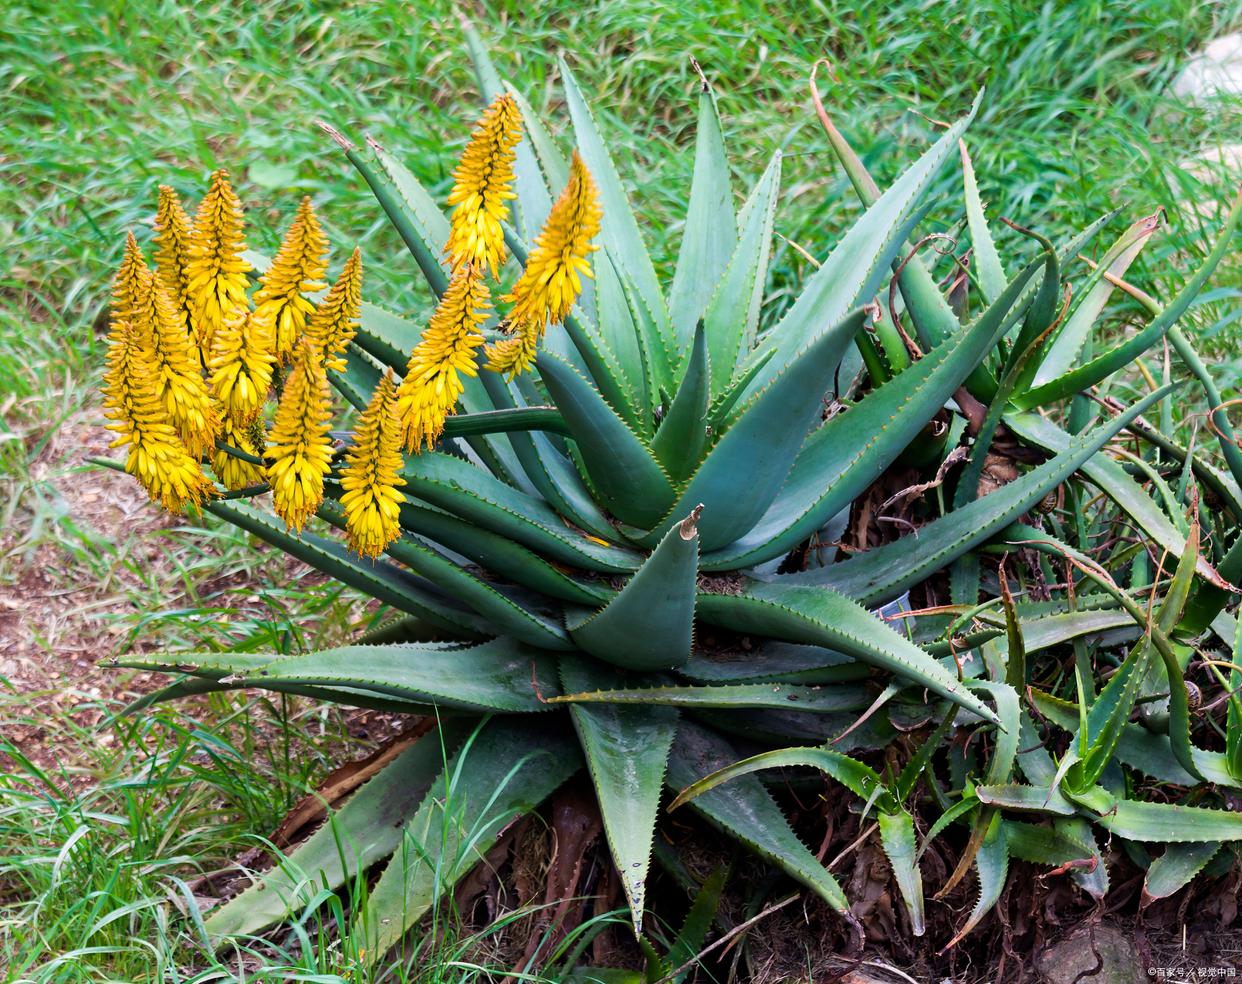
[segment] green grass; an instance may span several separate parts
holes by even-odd
[[[128,229],[147,242],[157,186],[165,182],[195,200],[213,167],[229,167],[249,210],[249,245],[271,251],[302,193],[313,195],[334,245],[334,270],[356,242],[368,260],[367,295],[420,317],[428,304],[412,264],[353,170],[312,122],[321,116],[356,137],[372,133],[441,195],[477,102],[452,3],[207,3],[14,0],[0,27],[0,85],[6,112],[0,150],[0,482],[7,539],[0,584],[15,579],[41,546],[54,549],[70,581],[114,584],[130,609],[109,616],[124,644],[139,637],[179,648],[301,646],[340,636],[362,619],[347,596],[298,585],[277,563],[257,561],[245,537],[219,528],[124,535],[80,521],[31,460],[43,457],[50,430],[94,408],[108,279]],[[828,107],[882,182],[895,176],[935,131],[929,121],[963,114],[982,85],[988,92],[968,139],[989,211],[1059,237],[1117,206],[1128,219],[1164,206],[1170,229],[1143,254],[1134,278],[1153,292],[1183,278],[1232,187],[1220,170],[1193,176],[1178,164],[1237,139],[1238,103],[1194,110],[1170,105],[1165,89],[1188,51],[1242,24],[1242,1],[1141,0],[1131,3],[770,2],[699,0],[529,4],[481,0],[471,8],[500,68],[561,125],[554,55],[563,51],[596,101],[621,172],[631,179],[659,265],[667,272],[676,253],[690,175],[696,57],[717,87],[738,190],[748,187],[778,146],[787,154],[772,298],[807,272],[797,245],[816,255],[859,211],[814,121],[805,83],[811,63],[827,56],[837,75],[824,89]],[[288,711],[272,705],[218,700],[187,713],[165,711],[120,725],[109,748],[65,717],[43,721],[77,751],[73,776],[39,777],[18,760],[0,783],[0,952],[22,978],[42,981],[187,979],[213,965],[194,929],[170,904],[195,870],[223,864],[271,828],[289,802],[343,755],[340,723],[295,708],[296,729],[326,728],[294,761],[268,755],[271,736],[288,734]],[[349,978],[350,937],[329,947],[307,926],[307,942],[251,958],[249,979]],[[1195,312],[1194,325],[1210,347],[1228,353],[1240,297],[1237,266]],[[158,536],[167,564],[152,569],[136,549]],[[9,693],[0,716],[28,714],[23,696]],[[949,170],[939,189],[955,203],[958,175]],[[1002,229],[1001,252],[1020,245],[1018,234]],[[933,217],[941,226],[957,220],[954,204]]]

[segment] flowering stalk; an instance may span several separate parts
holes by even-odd
[[[261,485],[266,477],[264,468],[220,448],[219,444],[261,459],[263,442],[256,442],[253,425],[239,425],[226,414],[220,419],[221,426],[217,447],[211,455],[211,465],[216,476],[226,488],[232,491]]]
[[[281,365],[291,357],[306,327],[308,317],[315,309],[313,304],[304,294],[321,290],[325,285],[321,280],[327,269],[326,259],[328,244],[309,197],[304,197],[294,218],[270,267],[260,278],[260,287],[254,295],[255,312],[273,327],[276,362]]]
[[[270,462],[267,472],[275,510],[290,529],[300,533],[308,518],[315,513],[323,499],[324,478],[330,471],[332,444],[329,434],[331,413],[329,389],[321,351],[309,342],[304,342],[285,385],[268,440],[267,455]]]
[[[488,288],[473,266],[465,266],[455,274],[410,357],[405,375],[396,393],[397,409],[405,447],[413,451],[432,446],[441,434],[447,415],[452,411],[464,389],[459,375],[477,376],[476,350],[484,343],[479,327],[486,318],[490,307]]]
[[[390,369],[385,373],[359,421],[341,478],[341,485],[345,491],[340,500],[347,517],[346,530],[351,547],[361,556],[378,557],[401,533],[398,523],[400,503],[406,500],[397,487],[407,484],[398,474],[402,464],[400,452],[400,429],[396,416],[395,387]]]
[[[243,216],[240,202],[230,185],[227,172],[222,169],[213,173],[210,189],[199,204],[189,241],[186,270],[188,279],[187,287],[192,315],[191,328],[204,362],[208,365],[214,346],[214,335],[225,325],[247,309],[247,272],[252,268],[242,257],[245,246],[243,235]]]
[[[306,329],[306,337],[324,352],[326,369],[340,372],[347,367],[341,356],[356,333],[361,303],[362,269],[360,249],[355,248],[334,285],[310,316]]]
[[[515,149],[521,135],[521,115],[511,94],[502,94],[493,101],[478,122],[454,172],[454,185],[447,201],[453,207],[450,237],[444,249],[454,272],[467,265],[489,268],[494,279],[506,257],[502,224],[509,212],[508,201],[516,197],[512,190]]]
[[[588,257],[598,248],[592,241],[599,231],[602,217],[598,189],[576,151],[573,155],[568,183],[555,203],[529,255],[523,272],[504,300],[513,304],[507,317],[514,336],[488,347],[488,369],[512,375],[528,370],[535,357],[537,345],[548,324],[561,322],[570,312],[582,288],[581,277],[593,277]]]

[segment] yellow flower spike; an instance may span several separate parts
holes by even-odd
[[[175,191],[167,185],[161,185],[155,222],[156,264],[157,278],[184,318],[189,319],[188,274],[190,221]]]
[[[421,451],[423,444],[431,448],[441,434],[447,415],[452,412],[463,390],[460,374],[477,376],[476,350],[484,343],[479,328],[490,310],[489,291],[476,268],[466,265],[455,274],[411,355],[405,375],[396,393],[397,413],[406,450]]]
[[[493,101],[478,122],[454,172],[454,185],[447,202],[452,208],[450,237],[444,249],[454,272],[467,264],[481,267],[488,266],[494,279],[506,256],[502,223],[509,213],[508,201],[516,197],[512,190],[515,148],[521,136],[521,115],[512,96],[504,93]]]
[[[331,415],[329,388],[321,350],[305,341],[287,380],[268,440],[267,456],[269,460],[267,472],[275,510],[291,530],[300,533],[307,519],[314,514],[323,500],[324,478],[331,469],[332,443],[329,434]]]
[[[219,480],[228,490],[237,490],[262,484],[266,477],[264,468],[217,448],[211,456],[212,469]],[[221,429],[218,439],[220,443],[256,457],[262,457],[262,447],[256,445],[250,425],[238,424],[225,413],[221,418]]]
[[[138,328],[140,333],[153,330],[154,310],[149,307],[135,316],[136,308],[147,303],[147,284],[150,278],[150,272],[143,254],[132,233],[128,233],[123,257],[113,280],[110,314],[110,343],[119,343],[129,324]]]
[[[155,316],[152,351],[157,398],[191,456],[200,459],[205,451],[212,449],[219,429],[219,421],[199,364],[198,354],[191,347],[184,316],[161,283],[148,273],[146,279]]]
[[[270,267],[260,278],[260,287],[254,296],[255,309],[273,326],[276,358],[281,365],[292,356],[306,328],[308,317],[315,309],[314,304],[303,294],[316,292],[327,286],[321,281],[327,269],[326,259],[328,244],[309,197],[304,197],[294,218]]]
[[[396,416],[395,386],[391,369],[380,381],[367,408],[360,417],[341,477],[341,485],[345,491],[340,500],[347,517],[346,531],[351,548],[361,556],[376,558],[402,534],[398,522],[400,503],[406,500],[397,488],[406,484],[398,473],[403,463],[400,451],[400,426]]]
[[[216,334],[209,364],[211,393],[224,407],[228,415],[239,425],[247,424],[259,413],[267,397],[271,384],[275,359],[272,350],[270,325],[256,314],[243,309],[222,325]]]
[[[569,314],[581,290],[581,277],[593,278],[589,257],[598,247],[591,242],[600,230],[602,215],[597,186],[575,150],[572,159],[569,180],[552,208],[545,224],[528,256],[523,272],[509,294],[502,298],[513,305],[509,313],[510,322],[524,330],[527,325],[536,325],[536,338],[541,337],[546,324],[560,322]]]
[[[347,367],[341,356],[356,333],[360,311],[362,280],[362,265],[360,249],[355,248],[334,285],[311,315],[306,328],[306,337],[324,352],[326,369],[340,372]]]
[[[125,469],[143,485],[152,501],[158,501],[170,512],[181,512],[187,504],[198,505],[218,492],[203,472],[199,460],[191,455],[179,439],[157,394],[157,373],[153,367],[154,353],[148,337],[134,324],[124,321],[118,327],[110,346],[104,382],[105,412],[111,421],[108,427],[119,435],[110,446],[128,448]]]
[[[241,257],[245,248],[243,228],[244,222],[241,204],[229,183],[227,170],[213,172],[210,189],[199,204],[190,236],[186,271],[191,314],[191,330],[206,364],[213,351],[215,333],[248,307],[246,291],[248,284],[246,274],[252,267]]]

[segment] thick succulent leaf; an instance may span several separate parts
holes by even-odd
[[[976,786],[975,793],[980,802],[1000,809],[1071,817],[1076,813],[1074,805],[1055,788],[1023,785],[1019,784],[1002,784]]]
[[[796,679],[800,682],[823,683],[864,680],[870,676],[869,668],[845,655],[822,647],[801,645],[766,639],[750,649],[740,649],[732,652],[707,654],[697,651],[678,673],[692,680],[710,682],[750,682],[791,680]]]
[[[1188,787],[1196,785],[1200,780],[1183,768],[1173,753],[1168,736],[1154,734],[1139,724],[1128,723],[1123,726],[1115,752],[1116,759],[1129,767],[1158,780]],[[1073,732],[1079,727],[1079,713],[1076,705],[1033,688],[1029,691],[1033,705],[1041,715],[1066,731]],[[1219,786],[1242,788],[1242,784],[1229,773],[1224,754],[1204,750],[1196,747],[1192,751],[1197,772],[1207,781]]]
[[[697,971],[699,955],[702,951],[713,922],[717,917],[728,870],[726,866],[720,865],[706,878],[697,892],[675,940],[670,946],[666,959],[673,970],[684,966],[688,968],[673,978],[674,984],[682,984],[690,972]]]
[[[522,93],[507,82],[503,82],[504,88],[516,101],[523,120],[523,127],[530,142],[531,149],[542,171],[547,188],[551,191],[563,188],[568,183],[569,171],[568,162],[545,126],[541,118]],[[538,223],[536,229],[543,223]]]
[[[561,515],[592,535],[604,539],[612,537],[614,532],[608,519],[599,508],[571,461],[541,433],[511,434],[509,441],[525,475],[543,499]],[[512,384],[493,373],[484,373],[484,385],[495,405],[511,409],[494,413],[531,413],[533,408],[524,406],[525,401]],[[561,424],[558,432],[568,434],[568,428],[558,412]],[[458,419],[451,415],[446,422],[445,433]]]
[[[684,664],[690,656],[693,640],[697,577],[699,509],[695,509],[668,533],[624,587],[599,611],[583,610],[566,614],[566,623],[573,641],[592,655],[626,669],[639,670],[669,669]]]
[[[675,494],[672,484],[650,448],[613,407],[608,404],[593,385],[566,362],[545,351],[538,358],[538,369],[542,380],[565,419],[589,477],[609,511],[623,521],[645,529],[657,523],[672,504]]]
[[[382,171],[405,210],[423,249],[433,257],[442,257],[444,244],[448,241],[450,233],[450,222],[435,199],[409,170],[376,142],[367,141]],[[440,264],[446,278],[448,273],[447,263],[441,258]],[[444,286],[436,288],[436,294],[443,293]]]
[[[924,936],[925,928],[924,897],[922,879],[917,860],[917,849],[913,818],[908,811],[902,809],[893,813],[881,811],[877,816],[882,846],[889,863],[911,922],[911,931],[914,936]]]
[[[373,864],[391,855],[400,842],[403,823],[411,816],[442,769],[446,752],[451,752],[465,736],[462,722],[447,722],[438,729],[423,736],[402,752],[351,796],[319,829],[282,859],[281,863],[224,905],[209,914],[204,925],[215,939],[252,935],[299,909],[325,889],[335,890]]]
[[[828,519],[862,493],[910,444],[1000,338],[1021,311],[1016,302],[1039,265],[1032,263],[1006,288],[1001,297],[968,328],[943,343],[853,407],[835,415],[811,434],[799,451],[779,493],[755,524],[732,544],[704,557],[705,570],[734,569],[776,558],[819,529]]]
[[[1087,710],[1084,724],[1076,731],[1072,745],[1079,759],[1070,766],[1065,778],[1066,786],[1074,792],[1080,792],[1093,787],[1113,757],[1122,728],[1128,720],[1140,691],[1140,686],[1151,656],[1151,648],[1145,640],[1136,645]]]
[[[998,723],[997,716],[936,660],[854,601],[829,589],[795,584],[750,582],[742,594],[704,594],[699,596],[699,617],[735,631],[830,648],[896,674],[913,685],[925,687],[993,723]]]
[[[704,327],[701,321],[695,330],[689,356],[680,384],[651,444],[653,450],[674,484],[683,481],[700,462],[707,443],[711,369]]]
[[[803,711],[834,713],[864,709],[873,701],[869,691],[861,686],[835,684],[830,686],[774,683],[707,686],[671,686],[597,690],[571,693],[552,699],[552,703],[587,704],[632,704],[697,708],[797,709]]]
[[[602,242],[631,277],[652,314],[658,331],[668,348],[672,342],[664,300],[653,265],[640,233],[636,219],[608,148],[608,143],[601,135],[587,103],[567,65],[562,58],[558,62],[579,153],[598,187],[603,213],[600,236]]]
[[[1013,401],[1021,409],[1043,406],[1089,388],[1127,365],[1162,338],[1191,305],[1221,260],[1229,251],[1234,230],[1242,214],[1242,192],[1238,192],[1216,244],[1202,265],[1167,306],[1143,328],[1106,353],[1048,383],[1033,388]]]
[[[910,537],[867,551],[844,562],[809,571],[781,576],[780,581],[792,584],[818,584],[842,592],[864,604],[879,604],[890,600],[1012,523],[1068,477],[1135,418],[1169,392],[1167,386],[1151,394],[1109,422],[1072,439],[1063,452],[992,493],[921,527],[916,538]]]
[[[407,205],[393,181],[385,174],[375,168],[351,145],[342,139],[338,139],[350,161],[363,177],[380,206],[414,258],[433,293],[439,298],[447,288],[449,277],[441,262],[443,242],[430,242],[431,229],[425,228],[413,208]]]
[[[641,558],[632,551],[607,544],[574,531],[541,499],[517,490],[466,461],[447,454],[425,452],[407,459],[402,474],[406,482],[405,492],[497,534],[508,537],[556,561],[584,570],[605,573],[625,573],[637,568]]]
[[[771,352],[774,356],[750,384],[751,394],[766,386],[825,325],[839,324],[848,311],[872,297],[908,237],[919,201],[947,159],[974,114],[974,108],[969,116],[956,123],[876,201],[849,231],[805,285],[797,301],[777,325],[762,338],[756,351],[761,356]],[[852,338],[842,338],[827,361],[833,368]]]
[[[637,310],[640,303],[634,295],[637,288],[628,288],[606,248],[593,254],[598,318],[597,331],[607,349],[615,354],[619,371],[623,374],[626,390],[633,394],[635,418],[643,435],[650,435],[652,428],[652,407],[656,401],[652,395],[652,381],[655,371],[648,354],[649,336],[654,330],[648,318]]]
[[[569,708],[591,775],[611,852],[624,888],[636,934],[641,934],[645,899],[645,885],[651,857],[654,828],[669,750],[677,730],[677,712],[671,708],[649,704],[574,704]],[[562,657],[560,678],[565,689],[572,692],[613,688],[626,684],[623,675],[580,658]]]
[[[1007,281],[986,217],[971,159],[963,140],[959,144],[963,168],[966,210],[976,274],[985,302],[994,302],[1003,290]]]
[[[1063,829],[1057,826],[1038,825],[1006,818],[1002,822],[1006,828],[1006,837],[1011,855],[1018,859],[1044,865],[1059,866],[1074,861],[1086,860],[1092,856],[1091,849],[1066,833]]]
[[[997,902],[1004,887],[1008,872],[1009,852],[1006,835],[1006,826],[998,813],[992,819],[975,857],[975,866],[979,880],[979,896],[966,922],[946,947],[952,947],[973,929]]]
[[[781,155],[778,151],[756,185],[743,212],[743,223],[737,235],[736,247],[706,306],[704,320],[712,366],[711,391],[714,397],[724,393],[733,378],[735,370],[749,355],[755,341],[771,252],[772,235],[781,171]]]
[[[1233,811],[1168,803],[1155,803],[1124,799],[1115,799],[1097,787],[1098,792],[1102,794],[1099,805],[1104,806],[1094,821],[1114,834],[1135,841],[1173,844],[1222,842],[1242,840],[1242,813]]]
[[[519,589],[489,583],[428,546],[419,543],[408,537],[402,537],[389,544],[385,551],[388,556],[466,605],[486,621],[491,633],[506,633],[521,642],[551,650],[567,650],[573,648],[561,624],[559,609],[549,610],[546,599],[528,596]],[[320,507],[317,515],[343,530],[347,524],[345,510],[330,497]]]
[[[828,747],[800,747],[771,750],[734,763],[717,770],[682,789],[668,807],[671,811],[739,778],[766,770],[797,767],[815,768],[847,788],[869,805],[877,802],[881,809],[894,810],[896,804],[879,774],[865,764]]]
[[[247,503],[234,501],[217,501],[203,505],[207,511],[230,522],[328,575],[403,612],[419,616],[443,629],[481,635],[489,634],[485,621],[455,599],[428,582],[384,561],[363,561],[353,556],[343,545],[305,531],[299,536],[288,532],[283,523],[270,514]]]
[[[712,823],[740,841],[748,848],[815,892],[838,912],[846,912],[848,904],[840,885],[797,837],[775,801],[756,777],[744,777],[712,790],[695,799],[692,806]],[[737,761],[738,755],[723,738],[708,730],[683,719],[671,752],[666,783],[674,792],[684,789],[706,776]]]
[[[821,333],[789,367],[736,412],[734,420],[695,472],[667,516],[643,542],[662,534],[688,509],[701,502],[706,508],[700,527],[704,551],[723,547],[750,531],[779,493],[808,432],[821,415],[822,395],[831,383],[829,351],[834,345],[832,330]],[[857,329],[861,328],[865,312],[858,310],[845,319]]]
[[[610,591],[594,582],[576,580],[532,551],[509,538],[475,526],[443,511],[407,502],[401,506],[401,522],[402,529],[431,540],[473,561],[481,567],[501,577],[554,598],[582,605],[601,603],[609,597]]]
[[[1100,275],[1090,287],[1062,326],[1046,347],[1046,352],[1033,379],[1034,385],[1039,386],[1058,378],[1072,368],[1115,287],[1110,279]],[[1100,272],[1106,271],[1110,276],[1121,280],[1159,225],[1159,213],[1139,219],[1106,251],[1099,264]]]
[[[727,266],[737,238],[737,232],[729,170],[716,103],[710,85],[705,82],[700,88],[694,169],[690,197],[680,249],[668,300],[669,316],[678,350],[685,348]]]
[[[400,643],[372,646],[346,646],[285,658],[257,670],[236,672],[234,682],[260,688],[270,683],[347,687],[425,704],[475,711],[537,712],[550,709],[543,699],[559,695],[554,655],[504,637],[473,645],[449,643]]]
[[[1168,845],[1163,855],[1154,859],[1148,868],[1143,887],[1143,904],[1173,895],[1191,882],[1194,878],[1218,853],[1221,846],[1219,842],[1207,841],[1198,843],[1176,843]]]
[[[558,722],[540,726],[524,720],[497,718],[486,723],[478,735],[454,755],[402,831],[395,853],[369,894],[364,924],[368,932],[368,958],[377,962],[433,906],[451,892],[453,885],[481,860],[497,834],[515,817],[533,809],[582,765],[571,737]]]

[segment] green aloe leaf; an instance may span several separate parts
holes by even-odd
[[[326,889],[335,890],[377,862],[391,855],[401,841],[401,826],[414,811],[443,768],[445,751],[451,752],[466,736],[461,722],[450,722],[416,740],[352,795],[341,808],[330,815],[327,822],[281,860],[279,864],[224,905],[212,911],[204,922],[209,934],[218,939],[252,935],[303,907]]]
[[[805,284],[801,295],[779,323],[761,339],[756,352],[759,357],[773,351],[772,359],[750,384],[750,394],[768,385],[823,327],[840,323],[850,309],[871,298],[886,274],[889,264],[898,256],[910,232],[918,205],[929,184],[942,167],[975,113],[976,105],[968,116],[955,124],[868,209]],[[827,361],[834,367],[852,338],[844,338]]]
[[[653,450],[673,482],[680,483],[697,467],[702,458],[708,439],[708,416],[711,372],[705,330],[701,321],[694,332],[690,353],[681,382],[652,442]]]
[[[924,935],[926,926],[922,878],[917,861],[917,845],[912,815],[904,808],[892,813],[880,811],[877,815],[882,847],[888,860],[911,922],[911,933],[917,937]]]
[[[821,527],[828,519],[862,493],[906,449],[1021,313],[1018,299],[1039,265],[1035,261],[1019,274],[993,305],[965,330],[930,351],[924,357],[845,412],[838,413],[811,433],[799,451],[775,499],[748,531],[731,545],[704,556],[705,570],[734,569],[778,557]]]
[[[1154,859],[1148,869],[1143,885],[1143,905],[1171,896],[1189,884],[1194,878],[1219,852],[1221,844],[1212,840],[1199,843],[1177,843],[1169,844],[1162,855]]]
[[[588,475],[609,511],[623,521],[645,529],[659,521],[673,503],[675,494],[672,484],[650,448],[613,407],[607,403],[596,388],[567,363],[544,350],[537,363],[540,376],[566,421]]]
[[[592,777],[612,856],[623,884],[636,935],[642,932],[646,882],[651,857],[655,823],[669,751],[677,730],[677,712],[671,708],[653,705],[575,704],[569,709]],[[566,691],[594,690],[625,685],[622,675],[580,659],[565,656],[561,661],[561,680]]]
[[[706,686],[671,686],[602,690],[566,694],[552,699],[551,703],[588,704],[644,704],[691,708],[713,708],[790,709],[804,711],[832,713],[865,709],[873,700],[866,688],[842,685],[822,686],[774,683]]]
[[[758,779],[752,776],[743,776],[739,780],[711,790],[696,798],[692,806],[712,823],[740,841],[750,849],[814,891],[838,912],[846,912],[848,904],[840,885],[793,832],[779,807]],[[737,755],[725,740],[707,729],[683,720],[671,752],[666,783],[675,792],[737,761]]]
[[[865,604],[878,604],[889,600],[984,541],[1018,518],[1077,469],[1135,418],[1166,394],[1168,387],[1151,394],[1109,422],[1073,439],[1063,452],[996,491],[921,527],[914,543],[909,538],[865,552],[841,563],[780,578],[792,584],[819,584],[847,594]]]
[[[586,536],[567,527],[563,519],[540,498],[520,491],[465,461],[451,455],[433,452],[407,457],[402,474],[407,496],[415,497],[497,534],[510,538],[556,561],[584,570],[602,573],[626,573],[636,569],[642,559],[632,551]]]
[[[606,601],[611,592],[594,582],[577,580],[526,547],[508,538],[473,525],[449,513],[407,502],[401,506],[400,521],[403,530],[428,539],[473,561],[481,567],[501,577],[551,597],[582,605],[598,604]]]
[[[715,98],[710,86],[705,80],[700,88],[693,179],[683,235],[668,299],[669,315],[678,349],[684,349],[689,342],[695,326],[703,316],[713,292],[725,271],[737,239],[737,232],[729,170]]]
[[[781,171],[781,155],[778,151],[754,188],[742,214],[743,221],[736,237],[736,246],[705,307],[704,318],[712,366],[711,391],[714,396],[723,395],[733,379],[735,371],[751,352],[756,336],[771,250],[773,228]]]
[[[696,508],[670,531],[624,587],[599,611],[583,610],[567,614],[566,624],[574,643],[593,655],[623,668],[637,670],[668,669],[686,663],[692,648],[698,566],[698,522],[702,508]],[[642,626],[642,633],[635,633],[632,626]]]
[[[953,947],[975,927],[997,902],[1004,887],[1008,872],[1009,854],[1006,826],[1000,815],[996,814],[992,818],[975,858],[975,866],[979,880],[979,895],[964,925],[947,945],[946,949]]]
[[[975,267],[981,291],[986,302],[994,302],[1004,289],[1007,279],[988,224],[980,195],[972,162],[964,140],[959,142],[963,168],[966,210]]]
[[[365,915],[369,959],[376,962],[427,912],[450,892],[454,884],[480,862],[499,831],[515,817],[535,808],[582,765],[572,739],[562,727],[533,725],[526,721],[503,718],[488,721],[477,735],[455,754],[402,830],[393,857],[370,892]]]
[[[1092,284],[1048,345],[1044,356],[1034,377],[1034,385],[1039,386],[1058,378],[1070,370],[1078,359],[1086,340],[1115,287],[1114,282],[1100,275]],[[1099,263],[1099,270],[1119,279],[1124,277],[1126,272],[1159,226],[1159,213],[1137,220],[1105,253]]]
[[[833,346],[833,332],[827,331],[818,336],[789,368],[736,412],[733,421],[686,484],[675,505],[644,541],[663,534],[676,519],[699,502],[706,506],[701,526],[703,550],[710,550],[725,546],[749,531],[771,505],[785,483],[807,433],[820,416],[822,395],[830,383],[828,350]],[[846,320],[860,329],[865,314],[860,309]]]
[[[237,673],[239,684],[262,688],[268,684],[299,684],[350,688],[422,703],[473,711],[537,712],[550,709],[544,699],[559,695],[554,654],[503,637],[473,645],[450,643],[399,643],[371,646],[345,646],[281,659],[256,670]]]
[[[817,587],[777,582],[769,583],[751,582],[740,595],[704,594],[699,596],[699,616],[707,621],[735,631],[830,648],[895,674],[914,685],[925,687],[993,723],[999,723],[996,715],[936,660],[854,601],[833,591]]]
[[[1135,841],[1173,844],[1223,842],[1242,840],[1242,813],[1232,811],[1168,803],[1156,803],[1114,798],[1105,793],[1101,798],[1099,814],[1094,821],[1114,834]]]
[[[485,621],[448,594],[396,566],[383,561],[364,561],[355,557],[342,545],[305,531],[299,536],[288,532],[281,521],[247,503],[217,501],[203,505],[207,511],[228,521],[332,577],[404,612],[419,616],[443,629],[480,635],[489,634]]]

